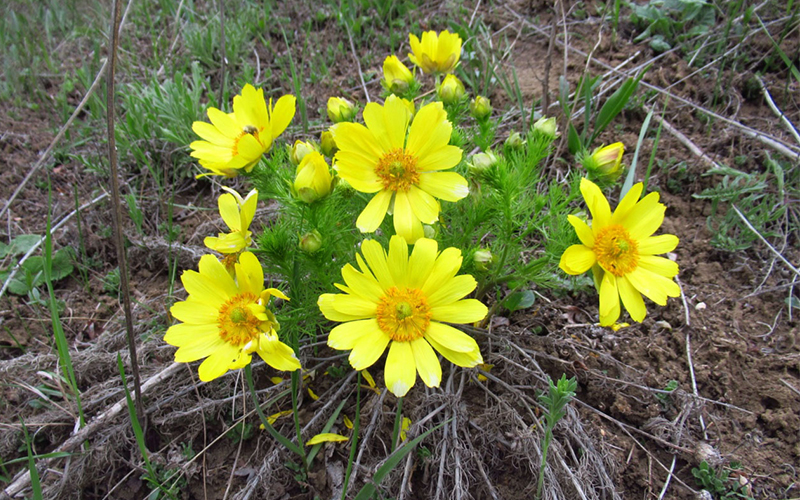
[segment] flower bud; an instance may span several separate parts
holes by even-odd
[[[584,167],[589,171],[600,177],[613,178],[621,173],[621,162],[624,151],[624,145],[620,141],[607,146],[596,148],[591,155],[584,155],[581,161]]]
[[[473,255],[473,261],[477,270],[482,271],[486,271],[490,268],[493,263],[493,256],[489,249],[481,249],[476,251]]]
[[[326,130],[322,132],[320,139],[320,147],[321,151],[325,156],[329,157],[333,157],[338,150],[338,148],[334,139],[333,135],[330,130]]]
[[[311,203],[326,196],[331,192],[333,179],[329,167],[322,154],[316,151],[312,151],[306,155],[297,167],[296,176],[293,187],[299,199],[306,203]]]
[[[410,70],[401,62],[397,56],[391,55],[384,60],[383,67],[384,78],[381,82],[382,86],[392,93],[398,94],[402,94],[408,91],[410,84],[414,81],[414,77]]]
[[[555,139],[557,132],[557,128],[556,119],[552,117],[550,118],[543,117],[534,123],[533,127],[534,131],[538,131],[545,136],[551,139]]]
[[[322,244],[322,236],[316,229],[301,236],[299,242],[299,248],[304,252],[311,254],[317,252],[321,248]]]
[[[327,104],[327,111],[329,119],[335,123],[352,121],[356,114],[356,109],[354,104],[345,98],[339,97],[330,97]]]
[[[318,149],[316,147],[313,143],[297,140],[291,148],[290,155],[290,160],[294,166],[298,165],[307,154]]]
[[[522,139],[521,133],[514,131],[509,134],[509,136],[505,142],[505,146],[513,150],[520,150],[525,145],[526,141]]]
[[[480,173],[494,166],[498,161],[497,157],[492,151],[481,153],[477,153],[472,156],[469,165],[470,171],[474,173]]]
[[[492,112],[492,108],[490,100],[488,98],[479,95],[472,100],[470,104],[470,112],[473,117],[479,120],[483,120],[490,116]]]
[[[444,103],[450,105],[458,103],[463,97],[465,93],[465,89],[463,84],[454,74],[448,74],[439,87],[438,92],[439,99]]]
[[[434,227],[430,225],[425,224],[423,227],[424,237],[430,239],[435,239],[436,235],[436,231]]]

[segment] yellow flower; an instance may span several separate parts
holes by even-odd
[[[468,182],[456,172],[441,172],[456,166],[461,160],[462,152],[459,147],[448,145],[453,128],[441,103],[430,103],[419,110],[409,127],[409,111],[398,97],[391,95],[383,106],[373,103],[366,104],[363,114],[366,125],[342,123],[332,128],[336,142],[340,149],[336,156],[336,168],[340,176],[356,190],[367,193],[377,193],[367,205],[355,223],[362,232],[374,232],[381,224],[388,210],[393,206],[394,226],[396,233],[412,243],[423,236],[422,223],[431,224],[438,220],[440,205],[436,198],[448,201],[456,201],[468,195]]]
[[[204,241],[205,246],[222,254],[237,254],[252,244],[252,234],[249,227],[254,217],[258,201],[258,190],[252,189],[244,199],[233,189],[223,187],[227,192],[221,195],[218,200],[219,211],[223,220],[231,231],[230,233],[219,233],[219,237],[206,237]]]
[[[348,360],[355,370],[363,370],[374,364],[389,345],[389,350],[384,369],[384,379],[389,390],[397,397],[403,397],[415,383],[417,373],[428,387],[438,387],[441,380],[441,367],[434,349],[457,366],[472,367],[483,362],[478,345],[472,337],[444,323],[470,323],[482,320],[487,314],[487,307],[476,299],[462,299],[476,288],[476,280],[470,275],[455,276],[462,264],[461,250],[450,247],[439,253],[437,241],[424,238],[417,241],[409,257],[407,242],[401,236],[392,236],[387,254],[377,241],[365,240],[361,247],[363,257],[356,255],[360,272],[347,263],[341,271],[346,286],[336,284],[345,294],[322,294],[317,303],[327,319],[344,323],[333,328],[328,338],[328,346],[338,350],[352,350]]]
[[[316,151],[311,151],[305,155],[296,170],[296,177],[294,183],[294,188],[301,200],[306,203],[311,203],[326,196],[331,192],[333,179],[328,165],[323,155]]]
[[[409,88],[410,84],[414,81],[414,77],[410,70],[401,62],[397,56],[391,55],[386,58],[383,64],[383,68],[384,78],[381,83],[388,91],[395,93],[405,93]]]
[[[462,41],[459,35],[446,30],[438,34],[433,30],[422,33],[422,40],[418,39],[416,35],[410,34],[409,39],[412,52],[409,56],[410,60],[419,67],[427,74],[436,73],[442,74],[452,71],[457,65],[460,57]]]
[[[612,213],[608,202],[597,185],[584,178],[581,182],[581,191],[593,218],[591,226],[576,216],[567,216],[582,243],[568,248],[561,257],[560,268],[570,275],[582,274],[592,268],[600,297],[600,325],[612,326],[620,316],[620,300],[634,321],[641,322],[647,316],[642,294],[663,307],[669,297],[680,296],[679,286],[671,279],[678,274],[678,264],[668,259],[656,256],[676,249],[679,240],[676,236],[667,234],[652,236],[663,222],[666,207],[659,201],[659,193],[653,192],[639,200],[643,187],[642,183],[635,184],[617,206],[616,210]]]
[[[446,104],[454,104],[459,102],[463,97],[466,91],[462,82],[453,74],[448,74],[444,79],[438,89],[438,96],[440,100]]]
[[[607,146],[596,148],[591,155],[584,156],[582,160],[583,165],[589,172],[602,177],[616,177],[620,172],[621,162],[624,151],[624,145],[620,141]]]
[[[252,353],[256,351],[264,361],[275,369],[293,371],[301,367],[292,349],[280,341],[277,334],[279,325],[274,315],[267,307],[272,296],[289,300],[281,291],[272,288],[264,290],[263,269],[255,256],[249,252],[243,252],[235,266],[235,281],[216,257],[204,254],[199,263],[199,272],[190,270],[183,273],[180,279],[189,295],[186,300],[173,305],[170,311],[175,318],[182,322],[169,327],[164,338],[165,342],[179,348],[175,353],[175,362],[191,362],[206,357],[199,369],[199,376],[202,381],[210,381],[232,370],[241,368],[250,363]]]
[[[335,123],[352,121],[356,114],[356,109],[354,104],[345,98],[337,97],[330,97],[327,104],[327,111],[329,119]]]
[[[236,176],[241,169],[250,172],[265,152],[269,151],[273,142],[286,128],[295,115],[295,97],[291,95],[282,96],[273,107],[271,98],[268,107],[265,101],[262,90],[247,83],[240,94],[233,98],[233,113],[227,114],[214,107],[209,108],[207,113],[211,123],[197,121],[193,123],[193,131],[203,139],[191,143],[191,156],[198,159],[201,166],[212,171],[204,175]]]

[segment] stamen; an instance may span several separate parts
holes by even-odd
[[[626,229],[621,225],[617,224],[603,228],[596,237],[593,249],[598,261],[602,268],[616,276],[623,276],[633,271],[637,268],[639,255],[637,242],[631,237]]]
[[[401,147],[385,154],[379,161],[375,169],[376,175],[380,178],[385,189],[391,191],[408,191],[412,185],[416,185],[419,181],[419,174],[416,168],[417,160],[415,156],[406,153]]]
[[[431,314],[427,299],[419,289],[391,287],[379,301],[376,313],[379,328],[394,340],[404,342],[421,338],[427,330],[430,323]]]

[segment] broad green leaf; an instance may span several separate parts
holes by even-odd
[[[580,138],[580,137],[572,123],[570,123],[568,133],[568,148],[570,153],[574,155],[584,150],[584,146]]]
[[[532,291],[528,290],[524,290],[511,293],[503,302],[503,306],[511,312],[514,312],[518,310],[525,309],[532,306],[535,301],[535,296]]]
[[[638,86],[639,82],[649,68],[648,66],[634,78],[630,78],[617,89],[606,101],[600,110],[595,121],[595,125],[592,137],[589,143],[592,143],[597,136],[605,129],[622,110]]]
[[[7,251],[7,254],[13,256],[25,254],[42,240],[41,236],[34,234],[26,234],[15,237],[11,242],[10,247]]]

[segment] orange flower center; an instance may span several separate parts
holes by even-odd
[[[621,225],[615,224],[601,229],[595,239],[595,243],[593,249],[599,263],[604,270],[611,273],[616,276],[623,276],[634,271],[637,267],[639,258],[638,245],[636,241],[632,239],[627,230]]]
[[[229,344],[236,346],[241,346],[257,338],[261,333],[261,325],[262,321],[257,318],[248,306],[253,304],[257,304],[258,298],[256,295],[250,292],[244,292],[231,297],[220,309],[217,322],[219,329],[219,334],[222,339]]]
[[[263,146],[259,136],[260,129],[255,126],[251,125],[245,125],[239,135],[235,140],[232,150],[232,156],[236,157],[239,153],[238,150],[239,140],[246,135],[251,135]]]
[[[379,301],[376,316],[379,328],[394,341],[405,342],[421,338],[427,330],[431,316],[430,307],[424,294],[418,289],[390,287]]]
[[[412,185],[416,185],[419,181],[419,173],[416,168],[417,160],[415,156],[407,154],[402,148],[399,148],[387,153],[379,160],[375,170],[376,175],[381,179],[385,190],[394,191],[402,191],[407,192]]]

